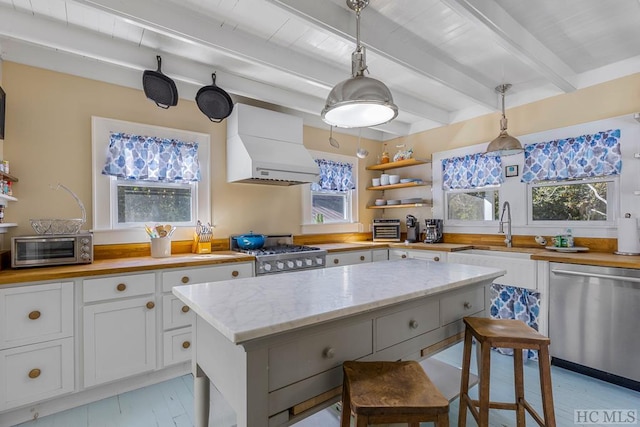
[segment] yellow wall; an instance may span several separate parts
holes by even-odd
[[[34,234],[29,224],[29,218],[76,218],[80,215],[78,206],[66,192],[50,190],[49,184],[63,183],[77,194],[86,206],[89,229],[92,217],[91,170],[91,116],[97,116],[206,133],[211,135],[212,188],[212,222],[217,225],[217,238],[252,230],[264,233],[299,233],[301,221],[301,192],[299,186],[283,187],[248,184],[227,184],[226,179],[226,123],[212,124],[198,109],[194,101],[181,99],[176,107],[164,110],[146,99],[142,91],[5,61],[3,65],[3,87],[7,93],[7,115],[4,157],[10,161],[11,173],[19,178],[13,193],[20,201],[8,205],[4,221],[20,223],[18,227],[10,230],[9,235],[25,235]],[[357,137],[335,134],[341,144],[340,150],[333,149],[328,142],[328,130],[304,127],[304,143],[310,149],[354,156],[357,144]],[[361,221],[366,224],[371,223],[372,213],[361,207]],[[372,152],[378,148],[378,142],[363,140],[363,145]],[[362,176],[370,177],[361,164]],[[375,155],[366,160],[375,162]]]

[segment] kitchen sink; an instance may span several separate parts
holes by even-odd
[[[521,259],[530,259],[531,255],[530,253],[522,252],[505,251],[495,250],[467,249],[469,250],[466,250],[455,252],[460,254],[477,255],[481,255],[495,257],[503,257]]]

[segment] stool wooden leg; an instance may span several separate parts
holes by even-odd
[[[550,359],[547,345],[541,345],[539,351],[539,370],[544,418],[546,427],[556,427],[556,423],[554,411],[551,379],[550,370]]]
[[[463,357],[461,377],[461,383],[459,400],[459,404],[458,427],[466,427],[467,404],[468,396],[469,380],[472,345],[472,333],[466,328],[463,349]]]
[[[340,427],[350,427],[351,415],[351,404],[350,400],[348,387],[345,380],[345,383],[343,384],[342,403],[342,408],[340,422]]]
[[[513,349],[513,355],[514,377],[516,412],[517,427],[525,427],[525,409],[523,405],[524,397],[523,363],[523,353],[522,349]]]
[[[357,415],[356,414],[355,427],[368,427],[369,425],[369,420],[367,416]]]
[[[478,424],[483,427],[488,426],[489,414],[490,390],[490,374],[491,362],[490,358],[491,346],[485,342],[480,344],[482,346],[481,351],[482,358],[481,365],[481,377],[479,385],[479,417]]]
[[[446,413],[438,415],[437,419],[434,424],[435,427],[449,427],[449,417],[448,413]]]

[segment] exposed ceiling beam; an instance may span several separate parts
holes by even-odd
[[[162,7],[149,7],[148,1],[140,0],[75,0],[76,2],[108,12],[141,27],[175,38],[209,47],[238,59],[266,66],[305,80],[316,86],[324,87],[328,93],[334,85],[348,77],[344,71],[312,57],[296,53],[290,49],[266,42],[262,39],[237,29],[232,31],[220,21],[212,17],[197,13],[171,2],[163,2]],[[404,111],[443,124],[449,124],[449,112],[413,96],[397,91],[393,91],[395,101]],[[323,105],[317,111],[319,115]]]
[[[455,11],[475,24],[487,28],[501,46],[514,56],[537,71],[556,86],[565,92],[575,91],[576,87],[572,81],[575,77],[575,73],[570,67],[515,20],[499,5],[493,0],[440,0]]]
[[[484,106],[494,110],[498,109],[497,99],[493,88],[488,87],[481,83],[480,78],[466,74],[437,57],[433,54],[425,51],[424,45],[417,41],[415,35],[393,23],[387,18],[373,10],[366,10],[361,21],[362,32],[367,34],[366,40],[361,41],[370,51],[402,65],[416,73],[434,80],[470,98]],[[319,28],[346,39],[355,41],[355,33],[353,26],[355,19],[355,14],[329,1],[271,0],[266,0],[274,4],[278,5]]]

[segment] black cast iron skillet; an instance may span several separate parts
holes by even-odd
[[[213,84],[201,88],[197,93],[195,100],[200,110],[214,123],[219,123],[224,119],[230,115],[233,109],[233,102],[228,93],[216,85],[216,73],[212,73]]]
[[[161,65],[162,61],[160,56],[158,54],[157,59],[158,67],[156,71],[150,70],[145,70],[143,73],[143,86],[144,92],[147,98],[155,102],[157,106],[167,110],[171,106],[177,105],[178,101],[178,94],[176,86],[173,80],[161,72]]]

